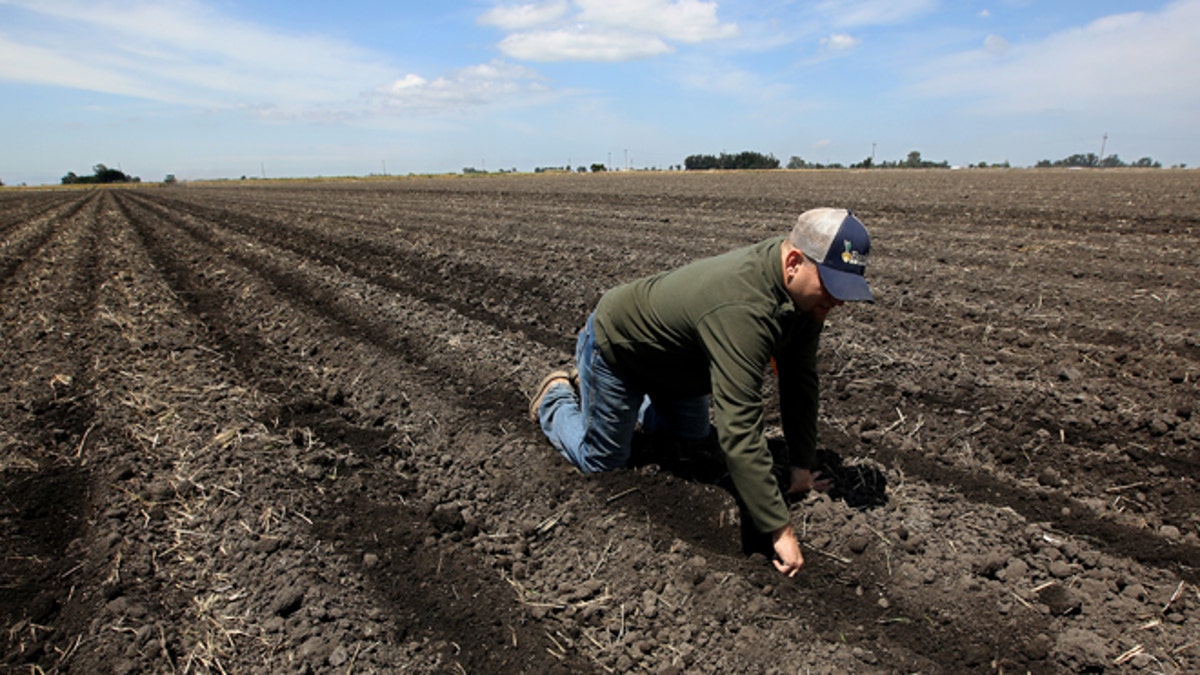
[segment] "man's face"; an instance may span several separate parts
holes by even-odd
[[[794,249],[787,254],[785,265],[785,285],[792,300],[798,310],[805,312],[818,321],[824,321],[830,311],[844,303],[830,295],[821,281],[816,263],[806,258],[800,251]]]

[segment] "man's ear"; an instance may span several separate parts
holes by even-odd
[[[792,274],[798,273],[799,268],[804,266],[806,258],[799,248],[790,248],[784,256],[784,261],[785,271]]]

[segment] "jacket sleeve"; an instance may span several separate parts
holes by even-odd
[[[793,328],[791,337],[775,356],[779,376],[778,386],[783,430],[790,454],[789,463],[800,468],[815,469],[817,442],[817,421],[819,402],[819,378],[817,368],[817,352],[823,323],[801,318]]]
[[[761,330],[748,330],[745,323],[748,319],[738,311],[712,313],[700,325],[710,362],[714,420],[719,442],[734,486],[756,528],[761,532],[770,532],[790,523],[790,515],[772,471],[773,461],[763,433],[764,408],[761,390],[770,351],[770,339]]]

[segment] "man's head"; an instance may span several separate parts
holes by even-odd
[[[805,212],[800,215],[788,239],[790,244],[816,265],[821,281],[825,289],[833,298],[842,302],[864,301],[873,303],[874,299],[864,276],[865,269],[870,248],[870,238],[864,225],[847,209],[817,208]]]

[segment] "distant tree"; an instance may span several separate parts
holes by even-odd
[[[77,176],[74,172],[70,172],[61,179],[63,184],[102,184],[140,182],[140,178],[128,176],[122,171],[110,168],[103,164],[98,164],[93,167],[94,175],[86,176]]]
[[[1078,153],[1054,163],[1055,166],[1076,167],[1095,167],[1099,165],[1100,158],[1095,153]]]
[[[590,172],[595,173],[606,172],[607,168],[604,164],[600,163],[594,163],[590,165]]]
[[[894,165],[901,168],[950,168],[947,161],[935,162],[923,159],[920,152],[914,150],[909,153],[905,161]],[[885,161],[884,166],[889,166]]]
[[[95,182],[103,184],[131,182],[131,178],[122,171],[117,169],[110,168],[103,164],[98,164],[93,167]]]
[[[1161,168],[1161,163],[1155,161],[1149,157],[1143,157],[1133,164],[1129,166],[1115,154],[1102,158],[1093,153],[1081,153],[1071,155],[1063,159],[1054,161],[1041,160],[1035,164],[1036,168],[1048,168],[1055,167],[1076,168],[1080,167],[1087,168],[1097,167],[1102,168],[1120,168],[1130,166],[1144,168]]]
[[[173,174],[167,174],[162,182],[165,184],[176,184],[177,182],[176,176]]]
[[[807,168],[807,162],[802,158],[798,156],[791,156],[788,161],[786,168],[791,170],[795,170]]]
[[[741,169],[777,169],[781,166],[779,160],[770,154],[764,155],[758,152],[744,151],[737,155],[734,161],[734,168]]]
[[[777,169],[781,166],[779,160],[772,155],[749,151],[745,151],[735,154],[722,153],[719,157],[711,155],[693,155],[686,158],[684,164],[686,170],[708,170],[713,169],[736,170]]]

